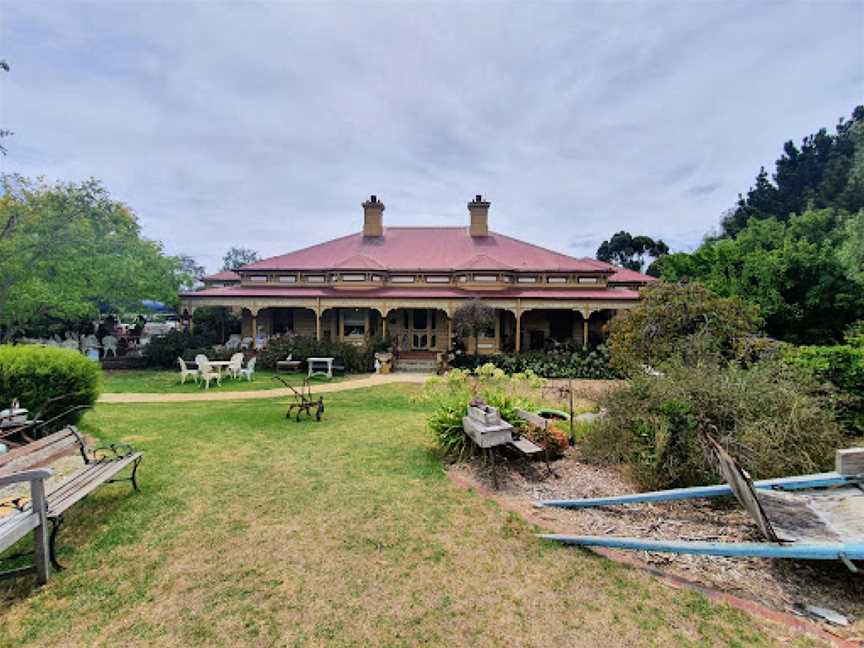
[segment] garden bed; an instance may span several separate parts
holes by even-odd
[[[571,448],[563,458],[551,464],[555,474],[551,476],[542,462],[510,461],[497,465],[498,495],[505,504],[518,510],[532,521],[557,533],[628,536],[665,539],[717,541],[761,541],[755,526],[741,508],[727,500],[701,500],[574,510],[552,508],[534,509],[532,503],[539,499],[600,497],[632,493],[637,491],[618,470],[589,464],[581,460],[578,448]],[[767,605],[778,610],[795,613],[804,603],[836,610],[853,618],[850,627],[831,626],[831,633],[848,638],[864,639],[864,577],[852,574],[840,563],[748,559],[679,555],[645,552],[614,552],[651,568]],[[486,489],[493,489],[492,467],[476,459],[449,467],[450,473],[461,481]]]

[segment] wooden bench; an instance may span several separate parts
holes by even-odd
[[[44,480],[52,474],[51,469],[35,469],[0,477],[0,488],[17,483],[30,482],[30,500],[32,504],[28,510],[17,510],[11,514],[0,518],[0,552],[6,551],[33,530],[34,536],[34,565],[0,572],[0,579],[9,578],[35,573],[40,584],[46,583],[49,575],[49,545],[47,532],[46,505],[44,487]]]
[[[55,544],[57,534],[65,513],[68,509],[104,484],[130,480],[135,491],[139,490],[136,478],[138,468],[144,453],[134,451],[128,444],[112,444],[106,447],[90,448],[82,436],[74,426],[69,426],[57,432],[0,456],[0,478],[47,465],[73,450],[79,453],[84,463],[82,467],[68,476],[61,483],[49,485],[45,494],[47,519],[52,523],[48,554],[52,565],[57,569],[63,569],[56,559]],[[32,509],[32,502],[24,503],[20,500],[13,502],[19,513],[29,513]],[[123,478],[116,477],[122,470],[131,465],[131,476]]]

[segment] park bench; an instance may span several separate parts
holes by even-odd
[[[0,479],[44,466],[73,451],[79,453],[83,461],[83,466],[69,475],[61,483],[47,485],[45,496],[46,516],[52,527],[49,542],[48,556],[53,566],[58,570],[63,568],[57,561],[55,547],[56,537],[66,511],[102,485],[122,481],[130,481],[134,489],[138,490],[136,476],[138,467],[143,457],[143,453],[134,451],[128,444],[112,444],[106,447],[90,448],[83,437],[74,426],[68,426],[57,432],[18,448],[0,456]],[[33,509],[32,504],[36,498],[26,502],[19,498],[6,504],[18,509],[13,515],[30,513]],[[118,473],[131,464],[132,469],[130,477],[118,478]]]

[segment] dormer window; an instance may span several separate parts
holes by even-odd
[[[600,280],[596,277],[591,277],[579,276],[578,279],[578,283],[584,285],[598,284]]]
[[[450,279],[448,275],[427,275],[424,280],[428,283],[436,283],[438,284],[449,283]]]
[[[415,281],[415,277],[412,275],[396,275],[391,277],[391,282],[396,283],[412,283]]]
[[[522,284],[532,284],[537,283],[537,276],[518,276],[517,279],[517,283]]]
[[[278,279],[279,283],[296,283],[297,279],[297,275],[280,275]]]
[[[567,283],[567,276],[547,276],[547,283],[552,284],[563,284]]]
[[[341,274],[341,280],[345,282],[360,282],[365,281],[367,275],[363,274]]]
[[[498,281],[498,275],[474,275],[474,281],[478,282],[487,283],[492,283]]]
[[[310,283],[325,283],[325,275],[306,275],[304,278],[305,282]]]
[[[268,281],[268,277],[265,275],[252,275],[248,277],[251,282],[253,282],[260,283]]]

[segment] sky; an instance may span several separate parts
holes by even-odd
[[[674,250],[692,250],[750,184],[762,164],[770,168],[785,142],[834,125],[864,99],[864,2],[526,2],[426,3],[73,2],[0,0],[0,55],[12,68],[0,77],[0,127],[12,130],[1,170],[69,182],[95,177],[138,214],[145,236],[164,242],[166,252],[190,254],[212,272],[229,246],[246,246],[268,257],[360,230],[363,201],[373,192],[386,204],[385,225],[468,225],[467,202],[478,192],[491,202],[491,229],[575,256],[592,256],[602,241],[621,229],[664,239]]]

